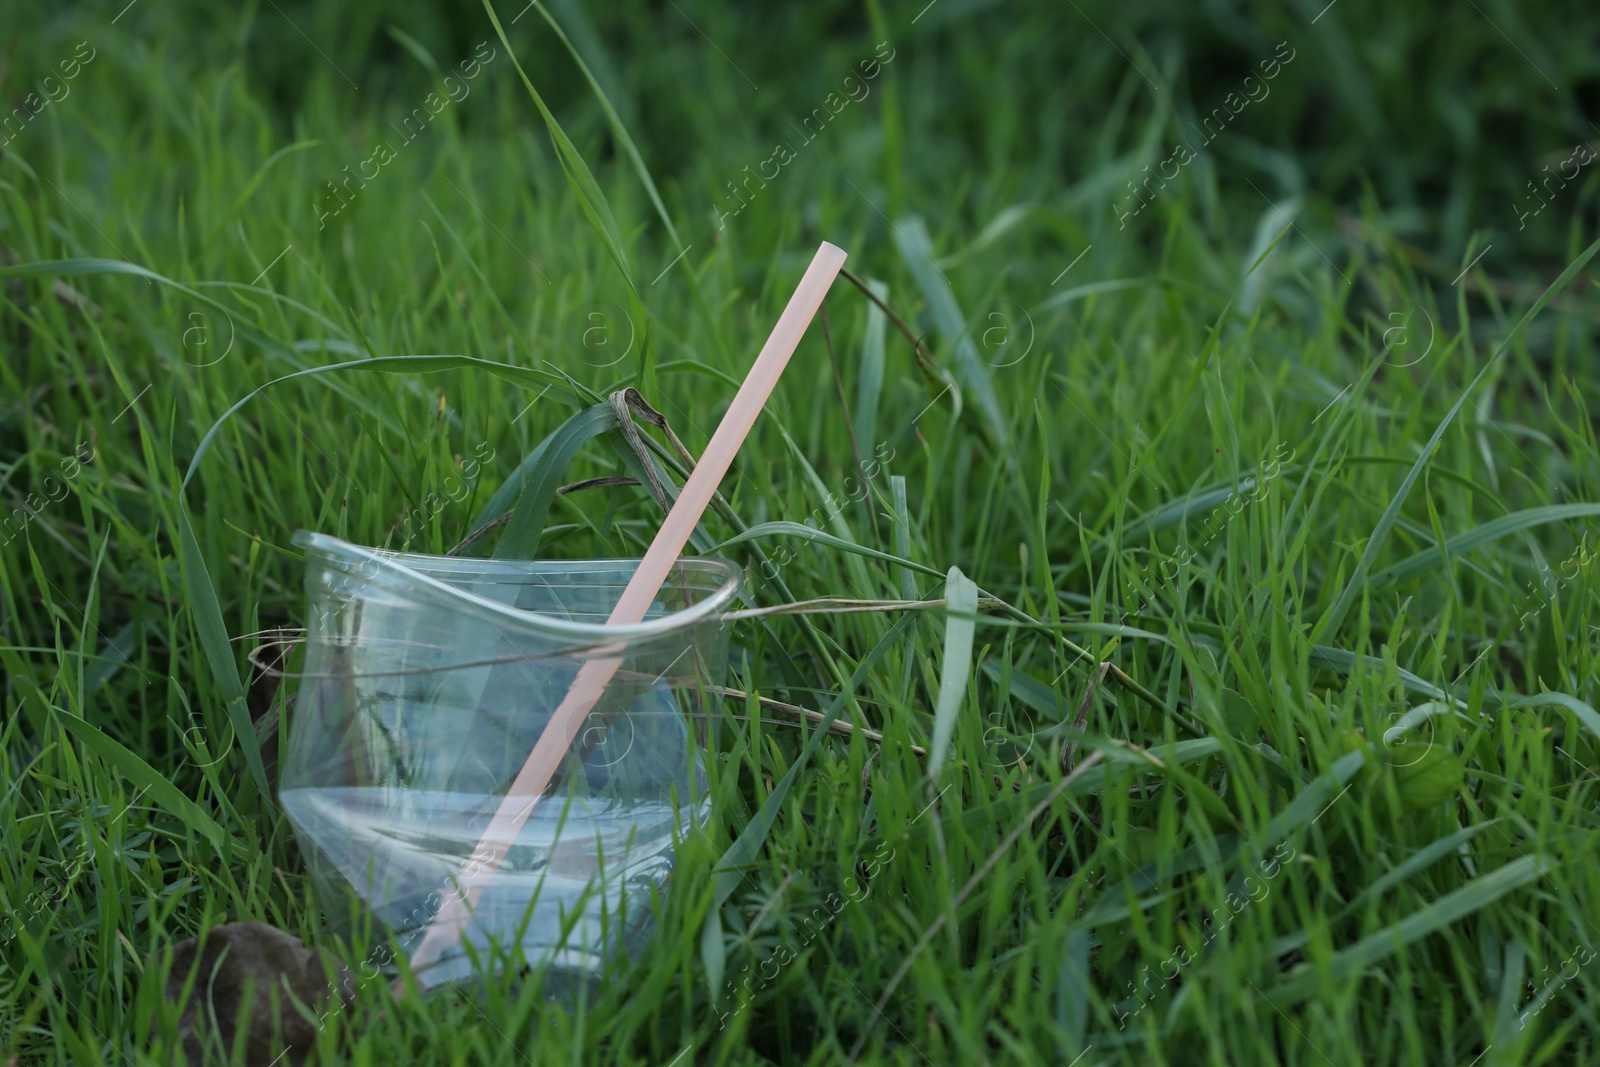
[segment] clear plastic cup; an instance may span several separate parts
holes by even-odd
[[[322,908],[337,921],[351,914],[350,893],[410,951],[462,872],[489,821],[584,661],[593,655],[622,661],[547,791],[484,889],[459,943],[416,975],[426,987],[473,974],[469,944],[481,959],[515,959],[572,978],[593,977],[638,937],[649,915],[650,891],[664,886],[675,846],[709,811],[701,744],[726,674],[729,628],[722,616],[739,592],[740,571],[725,560],[682,558],[641,624],[613,628],[603,625],[640,561],[530,561],[431,556],[369,549],[303,530],[293,540],[307,551],[308,635],[299,691],[286,726],[279,798],[303,847]]]

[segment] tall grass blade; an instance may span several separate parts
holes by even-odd
[[[1367,577],[1415,483],[1434,455],[1445,432],[1481,381],[1494,369],[1510,346],[1553,298],[1581,271],[1600,249],[1600,238],[1584,250],[1543,293],[1506,336],[1439,423],[1368,538],[1360,560],[1332,608],[1319,621],[1310,636],[1313,642],[1336,635],[1353,603],[1367,588]]]
[[[608,402],[593,406],[571,417],[535,450],[535,457],[524,475],[514,511],[496,546],[494,557],[501,559],[535,559],[550,507],[565,472],[581,447],[589,441],[617,426],[616,414]]]
[[[1386,589],[1444,564],[1448,558],[1492,542],[1504,536],[1541,525],[1574,518],[1600,516],[1600,503],[1579,503],[1564,505],[1550,505],[1532,508],[1501,516],[1463,533],[1450,538],[1442,545],[1423,550],[1381,571],[1381,579],[1372,585],[1374,593]]]
[[[627,284],[630,310],[640,344],[639,371],[636,385],[647,398],[656,398],[650,357],[651,341],[649,323],[621,235],[608,201],[583,158],[530,80],[512,48],[490,0],[483,0],[484,6],[526,89],[545,123],[565,175],[578,200],[582,210]]]
[[[1532,884],[1557,866],[1555,861],[1542,855],[1519,857],[1492,872],[1472,880],[1428,905],[1339,951],[1328,960],[1304,964],[1290,973],[1282,983],[1265,991],[1266,1000],[1279,1010],[1301,1003],[1327,988],[1327,979],[1345,983],[1366,968],[1398,952],[1404,946],[1439,931],[1495,902],[1507,893]]]
[[[721,907],[744,878],[744,870],[753,864],[792,785],[818,749],[829,728],[844,710],[850,698],[865,680],[872,667],[908,632],[917,617],[916,613],[907,613],[898,620],[859,663],[842,690],[833,700],[789,769],[724,855],[716,868],[717,884],[714,907]]]
[[[755,525],[715,546],[715,550],[719,551],[736,544],[771,535],[781,534],[802,537],[808,541],[818,543],[844,551],[893,563],[907,570],[935,577],[947,577],[936,569],[896,555],[889,554],[825,532],[798,522],[779,520]],[[914,593],[904,599],[915,599]]]
[[[135,786],[141,789],[187,827],[194,830],[212,844],[220,855],[229,855],[233,850],[233,837],[203,810],[175,787],[166,776],[157,771],[137,755],[83,719],[69,714],[57,714],[56,719],[76,741],[119,772]]]
[[[928,779],[937,780],[947,757],[950,741],[961,710],[965,703],[972,664],[972,652],[978,595],[976,585],[953,565],[947,575],[946,588],[947,621],[939,692],[935,709],[934,729],[929,749]]]
[[[857,404],[854,419],[857,453],[864,458],[872,455],[877,447],[877,417],[885,364],[885,335],[887,318],[877,305],[869,301],[867,305],[866,322],[863,336],[861,362],[858,373]],[[887,302],[889,290],[883,282],[868,278],[867,285],[878,298]]]
[[[954,374],[963,389],[970,393],[982,415],[983,432],[993,447],[1004,450],[1009,444],[1008,423],[1000,407],[989,369],[981,359],[949,283],[932,264],[932,239],[921,217],[911,217],[892,227],[894,239],[903,259],[926,298],[937,329],[953,347]]]

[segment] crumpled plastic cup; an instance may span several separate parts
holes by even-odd
[[[572,978],[593,977],[639,937],[649,916],[650,890],[664,887],[676,846],[710,811],[698,724],[709,723],[725,678],[729,632],[724,613],[740,591],[740,570],[724,560],[682,558],[642,624],[604,626],[639,560],[534,561],[432,556],[370,549],[302,530],[293,541],[306,550],[307,630],[302,680],[285,732],[279,797],[305,852],[322,909],[337,922],[351,914],[350,893],[410,951],[462,871],[497,807],[586,658],[600,654],[623,662],[567,754],[563,767],[485,888],[459,943],[416,975],[426,987],[474,974],[469,948],[482,960],[514,960]]]

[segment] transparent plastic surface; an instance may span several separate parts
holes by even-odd
[[[651,889],[664,886],[675,846],[709,812],[701,742],[725,677],[729,630],[722,616],[738,592],[739,570],[725,561],[685,558],[675,568],[642,624],[604,627],[638,560],[552,562],[445,557],[377,551],[302,530],[293,540],[307,551],[308,637],[298,694],[286,728],[279,796],[306,854],[323,908],[336,921],[348,915],[351,892],[410,952],[464,868],[498,805],[581,666],[589,657],[621,658],[621,666],[568,752],[555,782],[536,806],[479,901],[459,943],[417,975],[426,986],[471,975],[470,944],[481,960],[521,958],[569,978],[592,976],[637,936],[649,914]]]

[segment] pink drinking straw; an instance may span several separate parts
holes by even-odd
[[[642,621],[718,487],[846,259],[846,252],[827,242],[823,242],[666,518],[607,621],[607,625],[629,625]],[[414,970],[433,963],[459,939],[487,881],[493,876],[559,767],[561,761],[622,661],[618,658],[587,659],[501,804],[457,880],[458,889],[446,896],[409,961]]]

